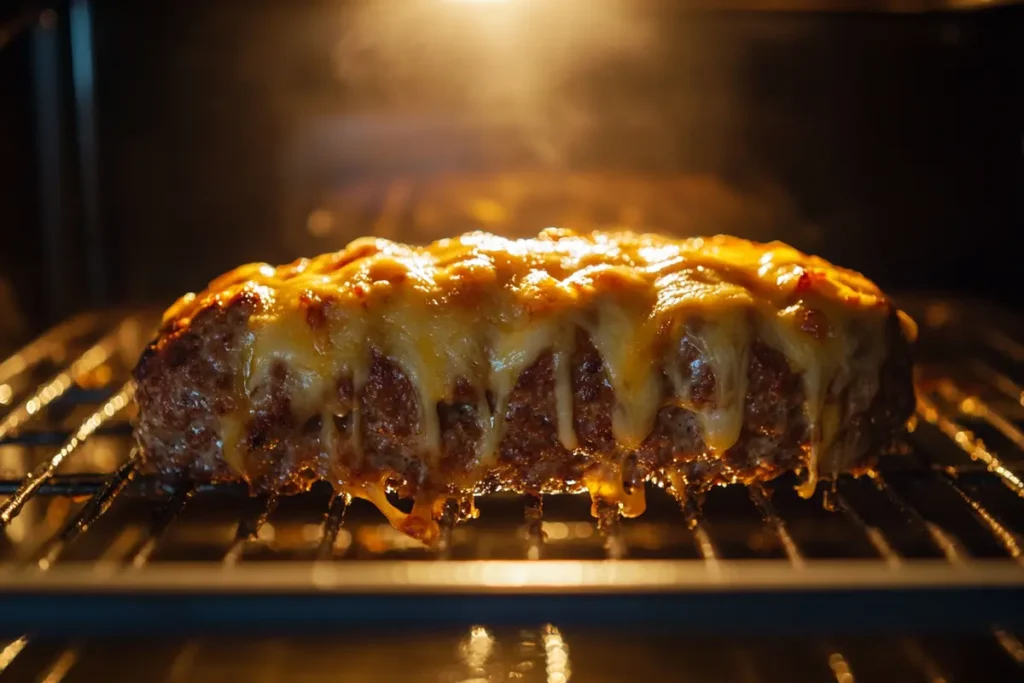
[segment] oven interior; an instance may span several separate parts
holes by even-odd
[[[241,262],[281,262],[339,248],[356,236],[374,231],[417,243],[476,226],[521,235],[551,224],[570,227],[621,226],[683,234],[726,232],[755,239],[777,238],[867,274],[887,290],[949,291],[1013,303],[1014,250],[993,248],[1024,221],[1020,119],[1024,118],[1022,12],[1015,2],[962,0],[731,0],[727,4],[685,0],[594,0],[590,2],[415,0],[399,5],[358,0],[255,1],[242,12],[232,0],[196,4],[156,0],[142,5],[95,0],[54,4],[38,14],[8,12],[0,70],[3,101],[0,175],[6,204],[8,231],[0,257],[6,318],[24,320],[6,336],[22,340],[82,310],[112,304],[164,305]]]
[[[981,11],[970,3],[731,3],[728,8],[666,3],[415,0],[405,9],[369,2],[208,4],[73,2],[15,12],[1,34],[3,183],[10,193],[0,279],[0,680],[140,681],[140,670],[171,680],[284,679],[299,672],[309,680],[771,680],[904,681],[1019,680],[1024,666],[1024,371],[1024,334],[1012,250],[998,247],[1022,225],[1023,14],[1013,5]],[[480,518],[443,528],[443,542],[431,551],[395,532],[369,505],[319,488],[301,496],[256,499],[231,486],[159,488],[136,473],[129,373],[168,301],[244,260],[279,262],[340,247],[362,233],[420,242],[477,226],[515,236],[552,224],[578,228],[635,226],[681,234],[728,232],[758,240],[781,239],[863,271],[883,285],[920,324],[917,410],[906,453],[886,458],[873,476],[821,484],[813,500],[799,500],[786,478],[761,488],[724,487],[684,506],[654,488],[646,515],[598,529],[583,498],[496,496],[479,501]]]
[[[761,488],[728,485],[684,506],[654,487],[647,514],[599,529],[583,496],[497,496],[479,500],[480,518],[443,526],[443,542],[431,550],[397,532],[369,504],[316,489],[300,496],[251,498],[232,486],[159,488],[135,472],[140,460],[131,443],[132,387],[127,373],[155,324],[152,310],[113,311],[75,316],[0,363],[5,410],[0,421],[0,576],[1,672],[71,680],[128,680],[149,661],[185,681],[257,671],[283,678],[291,660],[309,671],[357,681],[371,669],[384,679],[463,680],[467,677],[560,680],[555,674],[571,664],[580,680],[609,680],[666,670],[722,680],[852,680],[1015,680],[1024,659],[1022,570],[1024,423],[1023,333],[1019,317],[975,302],[907,298],[904,306],[922,322],[917,410],[907,452],[884,460],[874,475],[822,483],[811,501],[798,498],[787,478]],[[393,647],[403,658],[388,662]]]

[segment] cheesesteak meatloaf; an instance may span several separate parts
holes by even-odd
[[[169,479],[248,482],[253,491],[290,494],[325,478],[341,492],[370,500],[400,529],[430,542],[441,510],[448,499],[471,505],[473,495],[501,489],[532,493],[589,491],[596,503],[616,505],[627,516],[643,512],[644,481],[651,480],[676,491],[724,483],[766,480],[790,470],[801,474],[800,493],[810,496],[819,478],[869,468],[876,454],[890,444],[912,411],[913,395],[908,349],[915,326],[866,278],[778,243],[757,244],[725,236],[679,241],[648,234],[596,232],[584,235],[550,228],[534,239],[511,241],[478,231],[418,248],[371,237],[357,240],[343,250],[283,266],[245,265],[216,279],[204,293],[186,295],[166,312],[159,336],[147,347],[135,371],[139,408],[135,435],[151,471]],[[415,501],[411,514],[402,513],[387,501],[389,489]]]

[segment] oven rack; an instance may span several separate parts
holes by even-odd
[[[702,506],[678,504],[655,487],[645,516],[620,522],[601,535],[581,498],[500,496],[480,501],[481,518],[445,529],[439,549],[428,550],[393,531],[370,507],[317,488],[302,496],[250,498],[236,486],[157,488],[138,473],[129,431],[133,388],[127,374],[157,321],[150,311],[115,311],[82,315],[50,331],[0,365],[0,630],[17,639],[23,633],[125,631],[141,625],[169,629],[356,624],[384,620],[438,623],[587,623],[613,612],[620,623],[666,623],[707,630],[812,629],[830,614],[841,614],[844,629],[1000,629],[1010,649],[1024,618],[1024,503],[1024,397],[1019,370],[1024,353],[1016,325],[973,305],[921,299],[907,306],[922,324],[917,414],[909,454],[889,457],[872,477],[841,478],[834,490],[823,484],[812,501],[799,500],[788,478],[764,487],[727,487],[711,492]]]

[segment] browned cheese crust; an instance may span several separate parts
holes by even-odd
[[[169,480],[247,481],[255,492],[294,493],[321,479],[377,505],[396,526],[429,542],[436,536],[436,519],[446,501],[471,502],[474,495],[499,489],[530,493],[582,491],[633,516],[643,510],[643,482],[652,480],[677,492],[719,484],[768,480],[786,471],[801,471],[807,496],[818,478],[867,468],[894,439],[913,408],[909,344],[914,326],[864,278],[776,243],[763,246],[728,237],[680,241],[649,235],[546,231],[534,240],[507,241],[478,232],[418,249],[381,240],[361,239],[340,252],[274,269],[262,264],[242,267],[174,305],[135,370],[139,411],[135,434],[151,471]],[[413,514],[402,514],[385,499],[387,489],[415,499]]]

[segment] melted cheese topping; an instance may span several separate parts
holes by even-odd
[[[612,430],[624,454],[639,446],[650,432],[662,402],[661,372],[672,378],[677,402],[698,412],[707,445],[713,452],[723,452],[737,442],[742,427],[750,343],[754,335],[782,352],[803,379],[812,441],[803,494],[813,491],[820,455],[836,432],[824,413],[826,392],[852,353],[846,329],[851,320],[871,320],[876,372],[885,348],[881,338],[891,305],[877,287],[862,276],[779,243],[758,244],[726,236],[678,240],[650,234],[596,232],[582,235],[550,228],[534,239],[509,240],[478,231],[417,248],[377,238],[358,239],[343,250],[279,267],[252,263],[225,274],[199,295],[187,294],[165,313],[165,326],[183,326],[199,311],[251,289],[263,304],[250,323],[252,341],[246,347],[242,393],[247,396],[266,379],[276,361],[285,361],[293,377],[291,410],[301,419],[327,412],[336,402],[336,377],[351,376],[357,392],[368,375],[371,346],[396,362],[419,392],[422,448],[427,463],[437,462],[441,440],[436,404],[450,398],[459,377],[471,382],[482,398],[488,390],[493,395],[493,414],[482,399],[479,408],[488,428],[479,453],[481,470],[494,463],[510,395],[519,375],[547,351],[554,355],[558,437],[568,450],[576,449],[570,361],[577,328],[586,330],[602,357],[615,395]],[[683,371],[671,361],[686,323],[699,319],[702,356],[716,377],[713,400],[692,406]],[[596,497],[618,497],[632,510],[642,509],[642,500],[623,495],[619,466],[613,463],[590,474],[585,484]],[[239,438],[245,405],[222,421],[225,460],[240,470]],[[307,324],[309,300],[328,302],[325,325]],[[809,309],[823,314],[828,330],[811,334],[802,315]],[[349,492],[385,505],[379,482]],[[352,410],[351,444],[358,453],[359,401]],[[324,418],[324,441],[334,443],[339,436]],[[395,509],[386,509],[393,521],[409,526]],[[912,322],[906,320],[906,334],[913,337]]]

